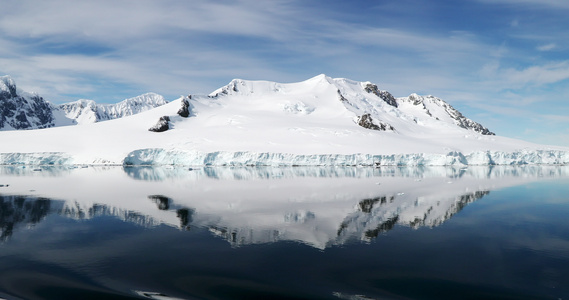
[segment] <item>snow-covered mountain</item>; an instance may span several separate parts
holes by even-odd
[[[78,100],[73,102],[57,105],[53,104],[36,94],[20,91],[11,77],[3,75],[0,79],[0,130],[38,129],[61,126],[92,123],[120,118],[126,116],[133,115],[168,103],[162,96],[154,93],[149,93],[125,100],[115,104],[98,104],[91,100]]]
[[[407,97],[397,98],[387,91],[380,90],[376,85],[369,82],[356,82],[346,79],[333,79],[322,74],[303,83],[304,87],[309,87],[313,83],[315,88],[319,86],[325,87],[336,88],[337,98],[344,108],[356,115],[356,124],[369,129],[387,131],[397,131],[397,127],[390,123],[398,124],[402,119],[405,123],[413,122],[419,125],[450,126],[457,126],[461,128],[477,132],[484,135],[495,135],[482,125],[467,118],[443,100],[432,96],[425,97],[414,94]],[[238,97],[247,96],[253,98],[261,96],[268,97],[269,95],[278,97],[283,94],[298,93],[304,91],[299,84],[281,84],[273,82],[255,81],[248,81],[236,79],[225,86],[213,92],[209,97],[214,98],[231,96]],[[326,100],[314,101],[304,101],[300,100],[295,102],[284,102],[284,111],[294,114],[310,114]],[[339,105],[334,105],[339,107],[338,113],[343,111]],[[314,98],[320,98],[315,93]]]
[[[0,138],[11,142],[0,144],[0,162],[7,164],[104,164],[149,165],[171,164],[179,165],[417,165],[520,164],[534,163],[545,164],[569,164],[569,149],[534,144],[518,140],[497,136],[484,126],[467,118],[443,100],[432,96],[421,96],[413,94],[408,97],[398,98],[370,83],[320,75],[302,82],[286,84],[266,81],[250,81],[237,79],[208,95],[190,95],[138,114],[101,123],[52,128],[48,130],[36,131],[1,132]]]
[[[8,76],[0,76],[0,130],[29,129],[46,128],[55,126],[56,122],[53,113],[53,107],[41,97],[35,94],[26,93],[18,90],[14,81]]]
[[[57,108],[64,113],[67,118],[74,120],[76,124],[86,124],[115,119],[136,114],[165,104],[168,102],[162,96],[155,93],[147,93],[136,97],[127,99],[115,104],[98,104],[92,100],[81,99],[73,102],[58,105]]]

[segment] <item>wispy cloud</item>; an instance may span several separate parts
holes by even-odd
[[[536,7],[550,8],[561,9],[569,9],[569,2],[562,0],[477,0],[484,3],[497,4],[509,4],[518,6],[529,5]]]
[[[533,66],[519,70],[518,69],[508,68],[501,70],[499,75],[503,81],[510,83],[509,86],[518,86],[533,85],[540,86],[540,85],[557,83],[569,79],[569,61],[561,61],[563,62],[550,63],[543,65]]]
[[[548,44],[537,47],[537,50],[542,51],[550,51],[556,48],[556,44],[555,43],[551,43],[549,44]]]
[[[251,0],[223,1],[197,0],[193,1],[113,0],[88,1],[52,0],[3,1],[0,18],[0,73],[12,75],[21,88],[37,92],[56,103],[84,97],[102,101],[116,101],[150,91],[163,94],[170,99],[186,93],[208,93],[235,78],[271,80],[285,82],[299,81],[321,73],[336,77],[372,81],[399,97],[415,92],[435,95],[476,114],[496,123],[497,115],[506,122],[514,118],[552,114],[539,105],[552,99],[569,99],[569,91],[563,87],[569,78],[569,60],[561,55],[569,46],[559,24],[567,24],[564,9],[569,8],[569,2],[549,0],[475,0],[449,5],[447,1],[429,1],[405,0],[379,5],[365,1],[347,4],[343,1],[323,1],[279,0],[262,2]],[[491,13],[491,17],[473,19],[471,13],[463,9],[462,4],[479,13]]]

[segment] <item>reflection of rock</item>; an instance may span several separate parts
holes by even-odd
[[[367,213],[370,213],[373,206],[377,204],[377,203],[382,204],[386,204],[388,200],[388,197],[384,196],[380,197],[378,197],[369,199],[365,199],[361,201],[360,200],[359,206],[360,210]],[[389,198],[389,202],[393,202],[394,198],[393,196]]]
[[[182,209],[178,209],[176,212],[177,217],[180,219],[180,227],[183,229],[189,229],[189,225],[193,220],[193,215],[195,211],[193,209],[183,208]]]
[[[399,216],[395,216],[395,217],[390,218],[380,224],[374,229],[369,230],[365,231],[365,237],[369,239],[374,238],[379,236],[379,234],[384,233],[391,230],[399,220]]]
[[[253,228],[234,228],[218,227],[214,225],[211,225],[207,228],[214,234],[221,237],[229,242],[232,246],[236,247],[246,245],[265,243],[272,243],[280,241],[285,240],[277,228],[273,230],[269,229],[265,230],[261,229],[261,230]]]
[[[0,196],[0,239],[5,240],[13,234],[13,231],[19,224],[24,225],[33,225],[38,223],[50,212],[51,204],[49,199],[41,198],[18,196]]]
[[[147,197],[156,203],[157,203],[159,209],[162,210],[168,210],[172,201],[170,198],[160,195],[153,195]]]
[[[162,222],[150,216],[134,211],[106,205],[102,204],[94,204],[90,206],[84,207],[77,203],[67,203],[58,213],[63,216],[70,218],[79,220],[90,219],[102,216],[112,216],[124,221],[148,228],[160,225]]]
[[[369,240],[377,237],[381,234],[389,231],[397,225],[405,225],[416,229],[420,227],[434,227],[440,225],[462,210],[467,205],[481,198],[489,193],[489,191],[478,191],[447,199],[418,199],[406,198],[404,193],[393,196],[383,196],[370,199],[365,199],[359,202],[357,211],[349,215],[340,225],[338,231],[338,238],[337,242],[341,244],[349,239],[354,238]]]

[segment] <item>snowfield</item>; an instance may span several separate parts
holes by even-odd
[[[65,165],[81,164],[112,165],[266,165],[270,166],[299,165],[371,165],[462,165],[569,164],[569,148],[539,145],[495,135],[482,125],[468,119],[442,100],[431,96],[423,97],[415,94],[397,99],[368,82],[359,82],[320,75],[303,82],[286,84],[263,81],[236,80],[208,95],[185,97],[135,115],[97,123],[32,130],[0,131],[0,164],[42,164]],[[169,116],[168,130],[161,132],[148,131],[164,116]],[[177,114],[185,101],[189,102],[189,117],[183,117]]]

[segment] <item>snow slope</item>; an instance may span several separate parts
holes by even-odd
[[[539,145],[497,136],[481,125],[464,117],[447,103],[437,98],[414,95],[397,99],[368,82],[359,82],[320,75],[302,82],[286,84],[272,82],[236,80],[209,95],[184,97],[148,111],[131,116],[100,123],[27,131],[0,132],[0,162],[6,164],[142,164],[147,165],[166,164],[189,165],[454,165],[481,164],[569,164],[569,149]],[[162,116],[168,116],[168,130],[161,132],[148,131]],[[189,103],[190,116],[185,119],[176,113],[185,101]]]

